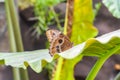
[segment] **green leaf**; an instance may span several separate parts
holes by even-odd
[[[75,45],[79,44],[85,41],[90,38],[95,37],[97,34],[97,30],[93,25],[94,15],[95,17],[92,7],[92,0],[74,0],[74,4],[73,5],[69,5],[69,8],[74,7],[73,10],[72,23],[72,27],[71,40],[74,44]],[[68,54],[71,53],[71,52],[66,52],[69,53],[65,56],[69,56],[66,58],[70,57],[74,57],[74,56],[78,56],[72,60],[63,60],[63,64],[60,65],[63,66],[65,67],[62,67],[61,72],[63,72],[59,75],[58,73],[59,77],[59,78],[53,80],[74,80],[73,73],[74,75],[73,69],[74,71],[74,66],[81,60],[83,56],[82,54],[80,55],[79,54],[81,52],[82,52],[84,45],[83,43],[82,45],[78,46],[74,47],[73,50],[70,51],[75,54]],[[65,33],[66,33],[67,27],[67,22],[70,22],[67,20],[67,16],[66,19],[66,21],[64,31],[65,29]],[[68,4],[72,3],[70,2],[72,1],[68,0]],[[70,76],[66,78],[65,76]],[[77,54],[78,52],[79,57]],[[70,66],[67,65],[71,64],[70,65]],[[59,66],[57,67],[60,68]],[[79,47],[81,46],[81,48]],[[65,55],[64,53],[63,55]],[[58,64],[59,65],[59,61]],[[77,49],[78,48],[80,49]],[[62,75],[64,76],[61,76]]]
[[[36,0],[34,4],[34,8],[35,16],[37,17],[38,21],[34,26],[36,26],[34,28],[36,29],[37,28],[36,32],[38,36],[42,34],[48,29],[48,25],[50,25],[56,21],[57,22],[57,26],[59,24],[59,20],[56,18],[58,17],[56,12],[55,14],[54,7],[54,6],[58,4],[64,0]],[[53,20],[55,17],[55,21]],[[60,29],[59,26],[58,27],[58,29]]]
[[[43,64],[42,63],[43,59],[44,60],[48,62],[51,62],[52,60],[52,58],[49,53],[47,49],[45,49],[43,50],[30,51],[24,52],[8,53],[10,54],[6,53],[2,54],[1,52],[0,57],[0,61],[1,59],[3,63],[3,59],[5,64],[5,65],[9,65],[13,67],[23,68],[26,69],[29,64],[30,66],[34,71],[39,72],[41,71],[42,67],[42,65],[45,65]]]
[[[120,71],[115,78],[114,80],[120,80]]]
[[[81,54],[83,54],[85,56],[95,56],[100,57],[105,55],[101,53],[105,53],[105,52],[110,50],[116,46],[120,46],[120,30],[116,30],[118,31],[114,31],[110,33],[108,33],[96,38],[92,38],[88,39],[85,43],[84,41],[83,43],[76,46],[74,46],[74,47],[59,54],[61,56],[67,59],[71,59],[76,57]],[[120,51],[119,51],[117,52],[115,53],[118,54],[119,54]]]
[[[63,0],[53,0],[55,1],[51,0],[45,0],[47,5],[49,6],[53,6],[61,2]]]
[[[119,18],[120,18],[120,0],[103,0],[104,5],[105,5],[112,14],[114,17]]]
[[[95,4],[95,8],[94,11],[95,17],[98,13],[98,12],[100,9],[102,5],[101,2],[99,2]]]
[[[98,31],[97,33],[97,29],[93,26],[94,14],[94,12],[92,6],[92,0],[75,0],[74,2],[74,6],[73,19],[72,32],[71,37],[71,41],[74,42],[74,45],[78,44],[87,40],[88,39],[93,37],[97,35]]]
[[[63,67],[66,67],[61,71],[65,70],[63,71],[70,74],[67,74],[72,77],[70,73],[74,72],[73,71],[74,66],[76,62],[81,60],[83,56],[93,56],[102,57],[106,54],[105,53],[110,51],[115,47],[119,47],[120,45],[120,30],[118,30],[113,32],[112,32],[104,35],[100,37],[94,38],[92,38],[83,43],[73,47],[74,48],[72,48],[61,53],[57,54],[53,57],[51,57],[48,50],[47,49],[32,51],[21,52],[11,53],[7,53],[1,52],[0,55],[0,63],[2,64],[9,65],[13,67],[23,68],[26,69],[28,65],[29,66],[36,72],[40,72],[44,66],[46,62],[50,62],[54,59],[52,58],[58,58],[56,57],[60,56],[66,59],[62,62],[65,62]],[[71,71],[66,71],[67,67],[68,64],[69,65],[70,63],[71,67],[68,67],[70,70]],[[118,54],[119,54],[120,50],[115,53]],[[63,76],[65,77],[64,74]]]
[[[61,57],[59,58],[58,63],[62,63],[60,64],[62,65],[58,64],[57,69],[60,69],[56,71],[55,75],[54,80],[74,80],[74,67],[76,63],[77,62],[81,60],[83,56],[84,55],[80,55],[75,58],[71,59],[65,59]],[[66,76],[67,76],[67,77],[66,78]]]
[[[81,61],[82,57],[85,56],[94,56],[106,58],[105,59],[100,59],[104,61],[104,60],[107,59],[106,55],[111,55],[108,53],[111,53],[115,47],[116,50],[116,47],[120,49],[119,47],[120,45],[120,30],[117,31],[113,32],[112,32],[104,35],[95,39],[96,38],[92,38],[83,43],[73,47],[73,48],[70,49],[66,51],[59,54],[61,56],[66,59],[59,58],[61,59],[57,60],[59,61],[58,64],[59,62],[58,66],[57,67],[59,70],[56,70],[59,72],[56,72],[55,77],[55,79],[53,80],[74,80],[74,75],[73,77],[74,72],[72,71],[74,71],[74,67],[78,61]],[[92,80],[94,79],[90,79],[88,80]],[[102,62],[100,61],[99,61],[97,62]],[[100,65],[99,69],[101,67]],[[96,70],[99,71],[99,70],[100,69]],[[59,66],[60,65],[61,63],[61,66]],[[94,75],[96,75],[95,73]],[[60,74],[57,74],[58,73]],[[69,77],[66,77],[67,76]]]
[[[96,76],[102,67],[105,62],[106,60],[107,62],[107,58],[108,59],[114,54],[118,51],[120,50],[120,43],[117,43],[115,47],[114,44],[113,45],[114,47],[111,47],[111,48],[107,50],[102,53],[100,54],[102,54],[98,59],[94,66],[92,68],[86,79],[87,80],[94,80]],[[112,42],[111,40],[110,42]],[[119,37],[119,39],[120,39],[120,38]],[[113,41],[114,41],[114,40],[113,39]]]
[[[42,4],[40,6],[44,7],[45,6],[50,6],[48,7],[53,6],[54,6],[63,1],[65,0],[53,0],[55,1],[51,0],[36,0],[37,3]]]

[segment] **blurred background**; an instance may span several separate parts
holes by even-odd
[[[16,10],[18,11],[21,29],[22,37],[25,51],[29,51],[46,48],[46,44],[48,44],[45,34],[44,34],[46,29],[51,28],[56,28],[56,24],[57,25],[59,26],[58,29],[61,29],[63,25],[64,26],[66,6],[66,0],[60,2],[56,2],[49,4],[35,4],[33,0],[30,3],[29,0],[15,0],[16,6]],[[94,8],[96,4],[100,2],[101,6],[97,13],[94,23],[95,27],[99,30],[99,34],[98,36],[112,31],[116,30],[120,28],[120,19],[118,19],[112,16],[112,15],[108,10],[103,4],[101,1],[102,0],[93,0],[93,6]],[[94,80],[112,80],[115,76],[120,70],[117,70],[115,67],[116,64],[120,64],[120,56],[113,55],[109,60],[108,59],[100,71],[96,79]],[[6,19],[6,15],[4,1],[0,0],[0,52],[8,52],[9,50],[9,45]],[[74,75],[76,79],[77,80],[85,80],[85,78],[92,67],[96,60],[96,58],[92,57],[84,57],[82,61],[77,64],[74,71],[75,71]],[[28,68],[28,72],[29,74],[30,80],[48,80],[48,73],[46,69],[42,69],[44,70],[40,73],[36,73],[30,68]],[[13,80],[11,67],[7,66],[0,66],[0,80]],[[45,7],[49,7],[50,10],[49,11],[46,9],[42,10],[39,6]],[[39,15],[42,15],[42,18],[41,16],[39,18],[35,16],[39,16]],[[50,7],[52,6],[50,5],[56,5],[54,6]],[[47,15],[47,18],[43,18],[46,17]],[[43,22],[40,21],[42,20]],[[47,13],[49,14],[46,14]],[[42,27],[39,27],[40,26]]]

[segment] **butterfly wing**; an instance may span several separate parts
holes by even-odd
[[[50,54],[53,55],[56,53],[59,53],[64,51],[70,49],[73,45],[70,41],[68,37],[61,33],[55,37],[52,41],[50,45]]]
[[[61,33],[60,31],[53,29],[49,29],[46,31],[46,35],[49,42],[52,42],[53,39]]]

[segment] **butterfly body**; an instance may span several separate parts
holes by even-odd
[[[52,56],[56,53],[60,53],[71,48],[73,45],[74,44],[70,42],[69,38],[59,31],[58,30],[50,29],[51,30],[47,30],[46,33],[49,43],[50,41],[50,46],[49,51]]]

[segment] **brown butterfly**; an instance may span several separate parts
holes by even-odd
[[[55,53],[59,53],[69,49],[72,48],[73,44],[73,43],[70,42],[69,38],[59,31],[54,29],[50,29],[46,31],[46,35],[48,39],[48,40],[50,43],[49,53],[50,53],[52,57]]]

